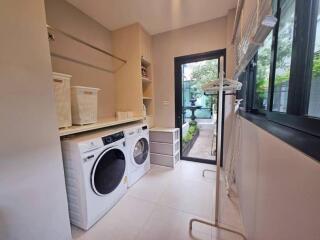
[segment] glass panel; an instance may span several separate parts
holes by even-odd
[[[289,80],[291,63],[292,47],[294,27],[295,7],[295,0],[286,0],[282,1],[281,12],[278,35],[276,63],[275,80],[273,99],[273,111],[286,112],[287,107],[287,103],[289,84]]]
[[[149,150],[148,141],[144,138],[142,138],[136,143],[133,154],[135,162],[140,165],[145,162],[146,158],[147,160]]]
[[[209,96],[205,95],[202,89],[202,85],[218,78],[218,66],[219,64],[218,59],[211,59],[200,61],[190,62],[182,65],[182,101],[183,105],[182,112],[182,118],[183,120],[181,128],[182,142],[182,158],[185,157],[203,160],[215,160],[215,140],[214,136],[216,116],[215,110],[217,106],[217,100],[215,96]]]
[[[122,151],[118,149],[111,149],[113,150],[108,150],[100,157],[100,161],[96,163],[97,165],[92,177],[94,186],[98,194],[104,195],[109,193],[115,190],[120,183],[124,175],[125,169],[125,157]]]
[[[317,22],[316,33],[315,44],[313,60],[312,75],[311,87],[310,92],[309,102],[308,115],[316,117],[320,117],[320,3],[318,9]]]
[[[268,89],[269,85],[270,64],[271,58],[272,33],[273,32],[271,32],[266,39],[263,46],[259,48],[257,60],[256,85],[255,83],[254,105],[255,108],[260,109],[267,110]]]

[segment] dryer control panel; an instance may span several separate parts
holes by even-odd
[[[122,139],[124,138],[124,134],[122,130],[121,132],[115,133],[114,134],[103,137],[102,136],[102,140],[104,144],[104,145],[108,145],[112,143]]]

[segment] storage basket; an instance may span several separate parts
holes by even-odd
[[[82,125],[86,124],[95,123],[97,122],[98,96],[98,91],[101,89],[88,87],[78,86],[72,86],[71,89],[71,99],[72,119],[72,123],[76,125]]]
[[[70,75],[59,73],[53,72],[52,76],[53,78],[54,97],[55,103],[56,111],[58,122],[58,127],[60,128],[69,127],[72,125],[71,114],[71,108],[70,87],[70,80],[72,76]]]

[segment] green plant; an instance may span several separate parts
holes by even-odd
[[[197,121],[193,120],[190,120],[189,123],[189,127],[193,126],[197,126]]]
[[[192,139],[195,135],[198,129],[197,125],[193,125],[189,126],[187,133],[183,136],[182,140],[184,144],[185,144],[191,141]]]
[[[184,135],[182,141],[183,139],[183,143],[187,143],[191,141],[193,137],[192,134],[189,133],[189,131]]]
[[[190,127],[189,125],[188,133],[189,133],[193,136],[194,136],[198,128],[197,125],[191,125]]]
[[[319,78],[320,74],[320,52],[316,52],[314,56],[313,63],[312,75],[313,79],[315,79]]]

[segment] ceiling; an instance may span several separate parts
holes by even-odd
[[[237,0],[66,0],[80,10],[100,23],[110,30],[114,30],[137,22],[141,23],[146,30],[151,34],[155,34],[175,29],[202,22],[212,19],[224,16],[227,14],[228,10],[236,7]]]

